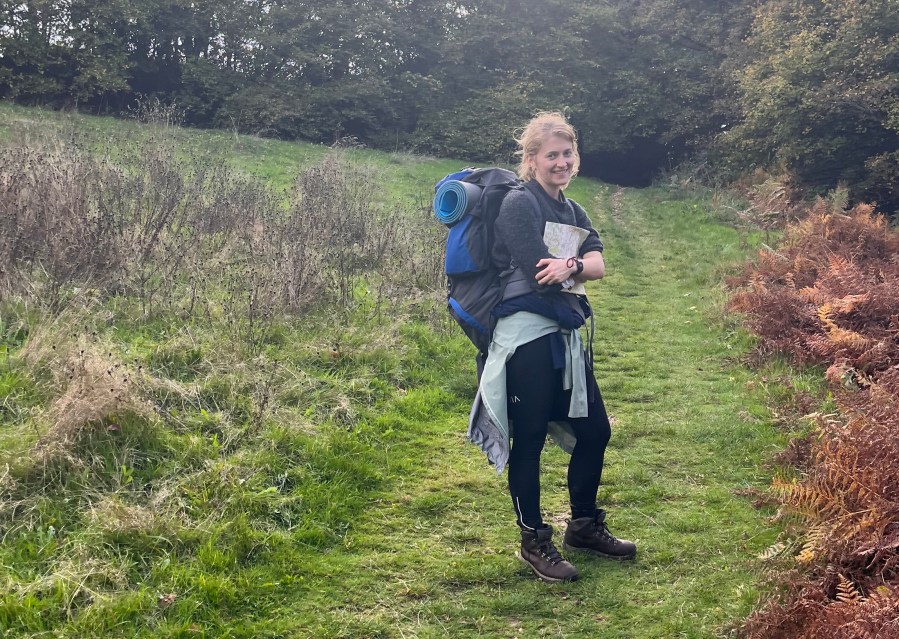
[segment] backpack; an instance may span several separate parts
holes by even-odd
[[[499,270],[494,262],[494,224],[505,196],[512,190],[521,190],[532,200],[535,207],[540,209],[536,197],[528,190],[523,188],[521,182],[513,172],[499,168],[468,168],[446,176],[435,185],[434,210],[437,218],[449,228],[446,246],[445,272],[448,280],[448,311],[483,356],[487,354],[496,320],[491,311],[503,299],[504,289]]]

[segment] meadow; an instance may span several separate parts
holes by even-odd
[[[328,147],[177,128],[161,121],[137,122],[47,113],[2,105],[2,151],[6,230],[25,223],[9,213],[24,202],[50,212],[2,254],[27,256],[4,263],[0,317],[0,626],[3,637],[274,637],[319,638],[500,637],[707,638],[733,635],[767,591],[766,572],[779,569],[786,538],[765,491],[779,467],[775,457],[802,426],[801,411],[778,408],[797,394],[821,395],[820,371],[795,372],[782,363],[747,367],[754,341],[725,309],[724,279],[759,247],[765,235],[733,223],[705,190],[667,187],[628,190],[578,177],[568,193],[590,212],[606,246],[607,277],[588,286],[596,318],[597,377],[614,424],[600,498],[613,532],[638,542],[637,560],[623,564],[579,557],[580,582],[550,586],[536,580],[514,558],[518,536],[505,484],[464,436],[475,385],[474,350],[446,316],[440,267],[442,229],[428,212],[432,183],[465,163],[408,154]],[[560,530],[566,517],[565,455],[548,447],[544,457],[544,510]],[[102,236],[80,234],[100,212],[110,216]],[[45,222],[81,209],[80,225],[59,228]],[[96,194],[86,187],[104,175]]]

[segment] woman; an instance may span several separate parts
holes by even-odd
[[[633,559],[637,546],[613,536],[605,525],[605,512],[595,506],[604,454],[611,432],[608,418],[578,329],[591,314],[585,297],[563,291],[574,283],[600,279],[605,273],[601,241],[583,209],[562,194],[579,167],[575,130],[560,113],[540,113],[528,123],[518,141],[521,160],[518,173],[525,187],[505,196],[495,225],[497,265],[502,269],[507,293],[493,313],[498,317],[469,430],[470,439],[481,446],[500,471],[508,460],[508,484],[521,533],[520,560],[544,581],[571,581],[579,578],[576,568],[560,556],[552,540],[553,529],[543,522],[540,509],[539,459],[548,433],[571,454],[567,477],[572,514],[562,544],[567,551],[583,551],[614,559]],[[587,231],[576,255],[550,255],[543,237],[547,221],[574,226]]]

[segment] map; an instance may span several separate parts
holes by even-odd
[[[543,239],[550,254],[558,258],[578,257],[580,246],[589,235],[587,230],[571,225],[550,222],[546,222]],[[585,284],[576,282],[571,277],[562,284],[564,292],[576,294],[586,294]]]

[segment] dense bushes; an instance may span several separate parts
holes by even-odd
[[[328,3],[285,0],[278,2],[149,2],[145,0],[51,0],[43,4],[0,2],[0,97],[24,103],[120,114],[141,95],[183,106],[187,125],[222,127],[256,135],[296,138],[328,143],[350,135],[369,145],[387,149],[403,148],[484,162],[506,155],[512,129],[539,108],[570,109],[587,152],[632,151],[634,142],[649,139],[665,143],[667,153],[680,155],[689,142],[714,132],[721,122],[716,109],[709,109],[727,76],[716,72],[731,40],[739,40],[752,15],[736,2],[649,0],[604,3],[547,1],[539,4],[490,0],[446,3],[434,0],[349,2],[338,0]]]
[[[859,205],[847,212],[837,211],[820,199],[802,221],[787,227],[783,244],[778,250],[766,250],[730,284],[739,287],[730,300],[730,307],[745,314],[750,329],[760,336],[760,351],[787,353],[799,362],[823,365],[839,414],[815,414],[816,432],[810,439],[810,456],[802,461],[797,480],[780,479],[773,484],[787,511],[801,514],[808,528],[805,543],[796,559],[803,567],[802,578],[792,574],[786,596],[757,612],[747,623],[747,636],[753,639],[889,637],[899,634],[899,385],[899,234],[869,206]]]
[[[745,171],[748,165],[789,167],[805,184],[832,187],[842,181],[850,186],[854,201],[876,201],[886,213],[899,208],[899,197],[893,188],[898,178],[896,156],[899,146],[899,91],[895,71],[899,56],[899,14],[888,0],[865,1],[857,0],[835,3],[806,0],[771,0],[758,4],[748,46],[747,62],[734,74],[738,84],[734,127],[718,139],[718,146],[738,170]]]
[[[123,114],[141,95],[180,105],[191,126],[220,127],[252,134],[330,143],[348,135],[377,148],[410,150],[483,162],[508,157],[512,129],[538,109],[566,109],[581,135],[585,173],[633,183],[696,152],[714,151],[711,167],[733,177],[756,168],[787,169],[822,192],[845,181],[855,201],[875,201],[888,213],[899,205],[894,185],[899,174],[899,89],[897,77],[899,18],[890,0],[825,3],[809,0],[727,0],[615,0],[603,3],[547,1],[538,4],[492,0],[447,3],[435,0],[310,3],[303,0],[271,2],[148,2],[144,0],[50,0],[42,4],[0,2],[0,97],[24,103]]]

